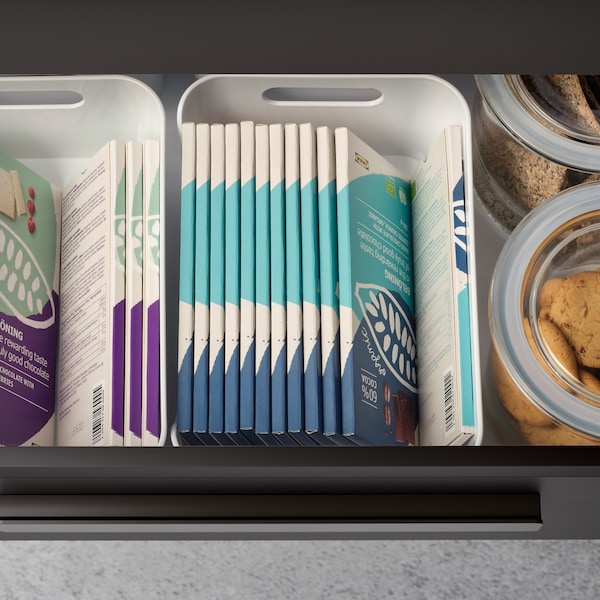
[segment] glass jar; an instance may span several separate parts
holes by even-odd
[[[504,245],[493,273],[489,298],[489,320],[492,342],[486,376],[486,395],[484,399],[485,426],[488,430],[483,443],[546,445],[600,445],[600,181],[581,184],[560,192],[527,214]]]
[[[556,75],[475,75],[476,89],[473,108],[473,166],[474,188],[481,207],[492,220],[505,239],[525,215],[536,206],[560,191],[587,181],[600,178],[600,76]]]

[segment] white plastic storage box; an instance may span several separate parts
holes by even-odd
[[[2,150],[31,168],[60,189],[78,172],[85,168],[87,161],[111,139],[130,140],[154,139],[160,142],[160,214],[164,216],[164,167],[165,115],[162,103],[154,91],[144,83],[132,77],[119,75],[63,76],[0,77],[0,146]],[[167,436],[166,399],[164,269],[161,267],[160,336],[160,402],[161,408],[159,445],[164,445]],[[160,264],[164,266],[164,218],[160,218]]]
[[[419,160],[424,159],[433,140],[447,125],[456,124],[462,126],[464,165],[465,202],[467,223],[467,256],[469,275],[469,292],[471,343],[467,353],[470,357],[474,400],[475,434],[469,440],[469,445],[480,445],[483,433],[475,259],[470,110],[464,97],[447,81],[431,75],[210,75],[200,76],[184,92],[176,109],[179,132],[184,122],[226,123],[247,120],[262,123],[310,122],[331,127],[345,126],[401,170],[412,176]],[[179,445],[174,425],[171,432],[174,445]]]

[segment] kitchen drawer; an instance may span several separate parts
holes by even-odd
[[[169,447],[158,448],[0,448],[0,539],[241,539],[524,538],[600,538],[595,498],[600,494],[600,452],[597,448],[509,447],[496,446],[411,448],[351,447],[345,448],[205,448]],[[168,242],[165,249],[166,293],[166,348],[177,348],[177,320],[180,154],[175,110],[182,93],[196,78],[192,75],[166,75],[159,83],[166,116],[165,229]],[[476,210],[475,229],[479,298],[481,367],[485,368],[490,340],[487,324],[487,287],[502,242]],[[177,353],[166,352],[168,423],[174,422]],[[475,88],[472,76],[446,76],[469,99]]]

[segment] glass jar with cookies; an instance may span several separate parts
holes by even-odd
[[[485,426],[484,443],[539,445],[600,445],[600,181],[577,185],[556,194],[526,215],[504,245],[493,273],[489,298],[489,319],[492,341],[487,373],[486,395],[484,399]]]
[[[505,239],[525,215],[542,202],[559,192],[584,182],[600,178],[600,75],[475,75],[476,91],[473,108],[473,165],[474,187],[480,206]]]

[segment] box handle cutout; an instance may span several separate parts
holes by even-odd
[[[48,108],[74,108],[83,104],[84,98],[80,93],[70,90],[50,90],[28,91],[23,90],[21,91],[4,91],[0,92],[0,109],[11,108],[31,109]]]
[[[272,104],[286,106],[300,106],[305,105],[316,106],[320,105],[337,106],[372,106],[379,103],[383,100],[383,92],[374,88],[339,88],[317,87],[274,87],[263,91],[263,99]]]

